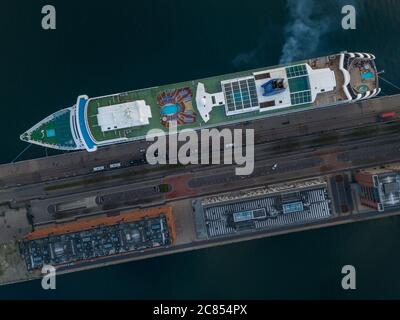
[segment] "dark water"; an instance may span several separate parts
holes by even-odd
[[[373,52],[377,57],[378,68],[386,70],[385,79],[400,83],[400,46],[399,42],[400,2],[395,0],[377,1],[193,1],[52,1],[57,12],[57,31],[44,31],[40,28],[41,8],[48,1],[2,1],[0,12],[0,93],[1,97],[0,162],[10,162],[26,145],[17,139],[21,132],[57,109],[72,105],[78,94],[100,95],[275,64],[288,58],[299,59],[344,51]],[[400,298],[400,249],[400,221],[397,217],[382,220],[311,231],[141,261],[62,276],[57,279],[57,290],[50,292],[41,291],[39,281],[0,287],[0,298],[124,298],[128,299],[181,298]],[[357,10],[357,30],[347,31],[340,28],[340,6],[353,3]],[[340,288],[341,269],[344,264],[353,264],[357,271],[357,290],[347,293]],[[44,149],[32,146],[23,158],[44,156]],[[384,94],[396,94],[396,89],[383,85]]]

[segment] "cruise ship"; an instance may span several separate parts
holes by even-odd
[[[373,97],[380,93],[378,74],[373,53],[343,52],[323,57],[315,58],[289,64],[240,72],[196,80],[97,97],[78,96],[75,104],[71,107],[60,110],[47,117],[22,134],[21,140],[49,148],[61,150],[86,150],[92,153],[102,146],[144,139],[150,129],[158,129],[168,133],[171,128],[178,130],[208,128],[258,119],[286,113],[332,105],[343,104]]]

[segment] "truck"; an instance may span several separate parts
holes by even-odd
[[[396,112],[392,111],[388,112],[383,112],[379,113],[378,117],[379,117],[380,120],[386,120],[396,117]]]

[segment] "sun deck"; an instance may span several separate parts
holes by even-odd
[[[264,68],[229,74],[168,85],[138,90],[90,99],[87,105],[87,118],[88,124],[92,138],[100,144],[105,141],[125,139],[131,140],[140,139],[146,136],[149,129],[158,129],[167,132],[169,128],[162,124],[159,104],[156,98],[160,93],[178,88],[189,88],[192,92],[196,92],[198,83],[203,83],[208,94],[218,94],[221,90],[221,81],[249,76],[256,72],[266,70]],[[99,108],[137,100],[145,100],[150,107],[153,117],[149,119],[149,125],[133,128],[128,128],[104,132],[99,125],[97,116]],[[187,128],[203,128],[255,119],[282,112],[282,109],[273,109],[260,113],[258,110],[234,115],[227,117],[225,110],[225,105],[214,107],[209,115],[209,121],[206,122],[198,115],[192,123],[187,123],[182,127]],[[310,88],[306,76],[291,79],[290,84],[295,92],[307,91]],[[297,97],[297,102],[302,104],[288,107],[284,109],[284,112],[295,109],[304,108],[311,105],[311,103],[306,103]],[[193,105],[196,105],[194,95],[191,101]]]

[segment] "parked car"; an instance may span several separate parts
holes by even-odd
[[[110,169],[114,169],[119,168],[121,167],[121,163],[119,162],[117,163],[113,163],[109,165]]]
[[[105,170],[105,166],[98,166],[93,168],[93,172],[105,171],[103,170]]]

